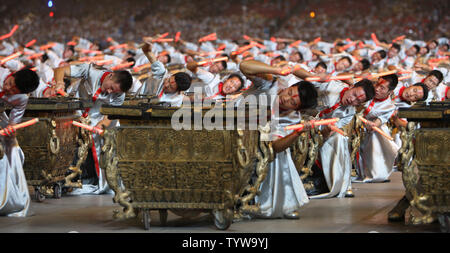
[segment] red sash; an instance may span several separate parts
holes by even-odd
[[[403,99],[402,95],[406,87],[403,86],[399,91],[399,95],[394,97],[394,100],[398,98],[400,98],[400,100],[405,101],[407,101]]]
[[[379,100],[374,98],[367,108],[364,112],[363,115],[364,113],[364,117],[365,116],[371,111],[373,107],[376,102],[380,102],[384,101],[390,97],[388,95],[386,98]]]
[[[443,98],[440,100],[445,101],[447,96],[447,95],[449,91],[449,86],[447,86],[445,90]]]
[[[340,93],[340,95],[339,102],[337,103],[333,106],[329,108],[323,110],[319,113],[319,117],[321,117],[326,114],[328,114],[332,112],[338,108],[341,104],[341,100],[343,96],[345,91],[349,90],[349,88],[344,88]]]
[[[92,98],[92,101],[95,102],[98,98],[98,97],[101,93],[102,92],[101,87],[102,84],[104,80],[108,74],[113,73],[111,72],[104,72],[100,80],[100,88],[97,90]],[[83,117],[87,117],[90,110],[90,108],[86,108],[84,114],[83,112]]]
[[[219,91],[215,94],[209,97],[205,98],[206,99],[212,99],[219,95],[221,95],[225,97],[227,96],[225,95],[227,94],[223,93],[223,82],[220,82],[219,85]]]
[[[4,83],[2,84],[5,84],[6,80],[14,74],[16,72],[14,72],[10,73],[4,80]],[[3,92],[0,92],[0,98],[1,98],[5,95],[5,91],[1,91]]]

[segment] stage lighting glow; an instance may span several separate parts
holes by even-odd
[[[315,12],[313,11],[310,12],[310,17],[313,18],[315,17]]]
[[[53,5],[53,1],[49,0],[51,1],[48,1],[48,6],[50,9]]]
[[[54,15],[53,11],[52,13],[51,11],[49,14],[50,17],[53,17]]]

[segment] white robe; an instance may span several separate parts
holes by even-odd
[[[391,174],[398,151],[400,147],[393,141],[387,139],[375,131],[365,132],[365,137],[361,142],[359,153],[359,158],[357,164],[357,169],[359,177],[365,182],[382,182],[388,179]],[[372,122],[378,118],[382,123],[381,129],[387,134],[390,135],[389,130],[386,124],[392,115],[396,108],[390,97],[386,100],[374,103],[372,109],[364,117]],[[371,100],[366,103],[365,109],[371,104],[373,100]]]
[[[332,133],[324,142],[322,147],[320,149],[320,159],[326,183],[330,192],[312,196],[309,198],[319,198],[344,197],[347,190],[351,185],[351,162],[348,137],[343,136],[337,133]],[[348,86],[345,83],[337,81],[333,81],[323,85],[325,85],[318,93],[318,105],[317,109],[320,111],[333,106],[340,101],[340,92]],[[341,128],[349,123],[352,119],[356,109],[352,106],[341,106],[331,112],[320,117],[323,119],[339,117],[340,119],[335,125],[336,127]]]
[[[77,88],[76,97],[91,100],[95,93],[101,86],[101,78],[105,71],[103,70],[95,69],[92,64],[80,64],[78,65],[71,65],[71,77],[79,78],[83,79]],[[95,126],[103,119],[104,115],[100,113],[100,109],[103,104],[118,106],[123,104],[125,97],[125,93],[113,93],[109,94],[105,93],[100,93],[92,108],[89,111],[89,115],[91,120],[90,125]],[[83,187],[79,189],[75,189],[71,194],[75,195],[80,194],[101,194],[110,192],[110,190],[106,180],[105,171],[99,167],[99,174],[98,172],[99,181],[98,185],[83,185]],[[102,139],[98,134],[92,134],[92,136],[95,146],[96,155],[98,160],[101,153]],[[110,128],[117,126],[119,121],[114,120],[109,127]]]
[[[412,105],[407,102],[402,100],[399,96],[400,91],[403,86],[401,85],[397,85],[396,89],[394,90],[393,97],[395,97],[391,100],[393,101],[395,105],[397,110],[400,108],[408,108],[412,106]],[[395,144],[399,147],[403,146],[402,145],[402,142],[400,136],[400,132],[398,132],[393,136]]]
[[[23,169],[24,155],[15,138],[0,136],[0,145],[2,145],[4,150],[4,156],[0,158],[0,216],[5,215],[13,217],[24,217],[27,215],[30,203],[30,198],[27,183]],[[0,126],[5,127],[13,123],[19,123],[24,113],[28,100],[28,96],[24,94],[10,95],[5,95],[0,99],[13,107],[8,118],[5,112],[0,114]],[[0,75],[0,92],[2,89],[6,75]]]
[[[258,216],[265,218],[283,218],[283,216],[299,210],[299,208],[309,202],[309,199],[291,156],[290,147],[285,150],[275,154],[274,160],[269,165],[268,173],[265,179],[262,183],[260,187],[261,194],[256,197],[256,203],[260,205],[260,212]],[[300,114],[294,111],[288,114],[272,114],[271,121],[271,129],[270,138],[274,139],[282,138],[293,132],[284,130],[285,126],[298,123],[301,119]],[[273,109],[277,107],[276,95],[279,88],[277,82],[265,81],[259,78],[255,78],[253,82],[256,88],[266,88],[270,87],[266,94],[271,95],[269,98]]]
[[[221,78],[219,74],[214,74],[206,70],[202,69],[199,68],[196,74],[198,78],[199,79],[205,84],[204,89],[205,95],[207,98],[216,100],[225,98],[225,96],[221,95],[219,89],[219,84],[227,79],[227,77]]]
[[[164,81],[166,78],[170,78],[170,74],[169,72],[164,66],[161,62],[157,61],[151,64],[151,66],[152,78],[156,80],[158,84],[158,86],[156,94],[159,98],[160,103],[161,102],[166,102],[170,103],[172,107],[181,107],[183,100],[185,96],[179,92],[171,93],[167,93],[163,92]],[[150,80],[147,80],[147,84],[148,82]]]

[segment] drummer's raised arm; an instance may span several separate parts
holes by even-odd
[[[65,66],[59,67],[54,69],[54,78],[56,85],[56,90],[61,89],[65,90],[64,89],[65,86],[64,79],[65,76],[71,76],[71,72],[70,65]]]
[[[151,45],[149,43],[145,43],[142,47],[142,50],[144,54],[147,58],[151,64],[152,64],[157,61],[156,57],[155,56],[151,51]]]

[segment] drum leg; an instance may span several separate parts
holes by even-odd
[[[440,224],[441,232],[446,233],[450,233],[450,213],[445,213],[447,214],[442,214],[438,215],[438,220]]]
[[[54,198],[59,199],[60,199],[62,195],[62,191],[61,186],[57,183],[56,183],[53,188],[54,192]]]
[[[214,224],[218,230],[224,230],[228,229],[232,222],[233,218],[233,211],[230,209],[225,209],[223,210],[213,210],[212,215],[213,213],[214,219]]]
[[[168,211],[167,209],[161,209],[159,210],[160,218],[161,226],[165,226],[167,225]]]
[[[143,211],[142,209],[143,217],[144,229],[147,230],[151,229],[150,228],[150,222],[151,220],[150,215],[150,211],[146,209],[144,209]]]
[[[35,190],[35,198],[37,202],[43,202],[45,200],[45,196],[44,194],[40,192],[40,188],[38,187],[36,187]]]

